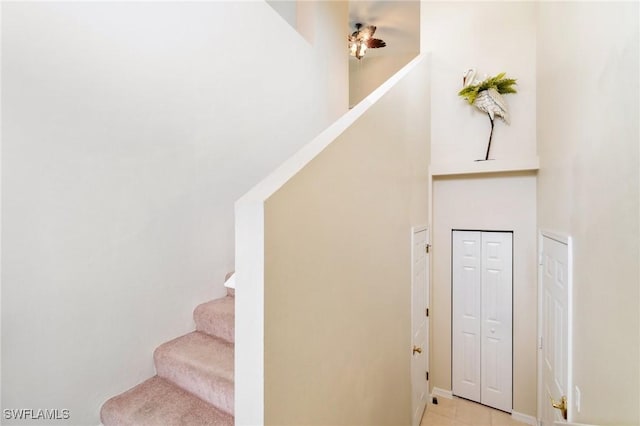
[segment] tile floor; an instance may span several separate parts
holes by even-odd
[[[450,399],[441,397],[437,397],[439,403],[435,406],[430,399],[423,417],[420,426],[522,426],[526,424],[512,419],[510,414],[463,399],[457,398]]]

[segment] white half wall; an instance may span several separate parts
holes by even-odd
[[[271,423],[314,424],[369,424],[375,421],[391,424],[403,424],[410,421],[409,367],[410,351],[410,304],[409,243],[411,224],[424,223],[427,215],[428,124],[416,118],[428,114],[428,63],[424,57],[418,57],[286,162],[236,203],[237,234],[236,347],[236,423],[240,425]],[[298,333],[310,318],[303,313],[310,304],[325,312],[327,322],[313,320],[318,333]],[[361,305],[341,296],[341,284],[347,284],[345,291],[365,296],[368,288],[375,290],[368,303]],[[302,264],[280,252],[290,249],[292,240],[310,234],[305,244],[294,249],[305,259]],[[372,284],[362,276],[346,283],[342,277],[353,276],[354,267],[370,277],[372,272],[380,272]],[[348,335],[332,333],[342,323],[355,337],[347,351],[342,349]],[[328,208],[321,224],[309,219],[316,211],[308,207],[318,204]],[[337,356],[325,361],[321,352],[308,351],[319,346],[342,348],[333,352]],[[383,253],[392,253],[388,265],[371,261]],[[370,247],[363,252],[353,252],[343,244],[344,240],[361,247]],[[310,262],[330,259],[324,269],[315,271]],[[308,266],[304,283],[291,278]],[[311,356],[308,360],[309,368],[304,368],[305,358],[294,360],[300,351]],[[364,312],[349,325],[344,322],[355,311]],[[355,351],[356,342],[372,346],[372,350]],[[379,330],[374,321],[391,320]],[[343,375],[345,365],[353,365],[353,372]],[[364,225],[364,215],[377,226]],[[313,280],[316,275],[324,283],[318,287]],[[323,294],[322,302],[314,300],[314,294]],[[304,234],[295,230],[305,222]],[[286,188],[294,188],[293,198]],[[342,357],[348,364],[335,362]],[[280,311],[279,306],[294,310]],[[299,391],[306,386],[310,393]],[[287,359],[296,361],[287,366]],[[393,196],[396,203],[387,202]],[[354,228],[354,220],[361,222]]]
[[[234,201],[268,173],[348,109],[348,72],[343,35],[329,31],[312,46],[262,1],[241,2],[2,2],[2,408],[69,408],[71,419],[58,424],[97,425],[101,403],[153,374],[152,352],[159,343],[193,330],[192,311],[197,304],[224,294],[223,278],[234,266]],[[318,29],[346,26],[347,8],[343,2],[319,2],[316,9]]]

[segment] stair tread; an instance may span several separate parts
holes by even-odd
[[[221,314],[234,315],[235,307],[235,299],[230,296],[226,296],[221,298],[212,300],[201,304],[195,309],[197,309],[201,307],[207,310],[214,310]]]
[[[121,394],[110,399],[104,404],[101,410],[101,421],[106,426],[213,426],[234,425],[234,420],[233,416],[218,409],[157,375]]]
[[[230,342],[196,331],[163,344],[156,349],[154,356],[157,374],[200,398],[229,413],[233,413],[234,397],[233,393],[234,381],[234,345]]]
[[[231,296],[227,296],[222,298],[214,300],[198,305],[194,311],[194,319],[197,330],[210,335],[221,338],[230,342],[234,342],[235,336],[235,298]]]

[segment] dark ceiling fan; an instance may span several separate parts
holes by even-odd
[[[365,27],[360,23],[356,23],[355,26],[356,30],[348,37],[350,55],[355,57],[359,60],[364,56],[368,48],[381,48],[386,46],[386,43],[382,39],[372,38],[377,28],[376,26],[370,25]]]

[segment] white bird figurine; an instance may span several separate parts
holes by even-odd
[[[501,118],[505,123],[510,124],[510,119],[506,103],[501,94],[506,93],[517,93],[513,87],[517,80],[504,78],[505,73],[501,73],[494,77],[486,78],[481,82],[475,81],[476,69],[469,69],[464,73],[463,80],[463,88],[458,94],[465,98],[471,104],[488,115],[491,123],[491,128],[485,161],[489,159],[489,154],[494,126],[495,117]]]

